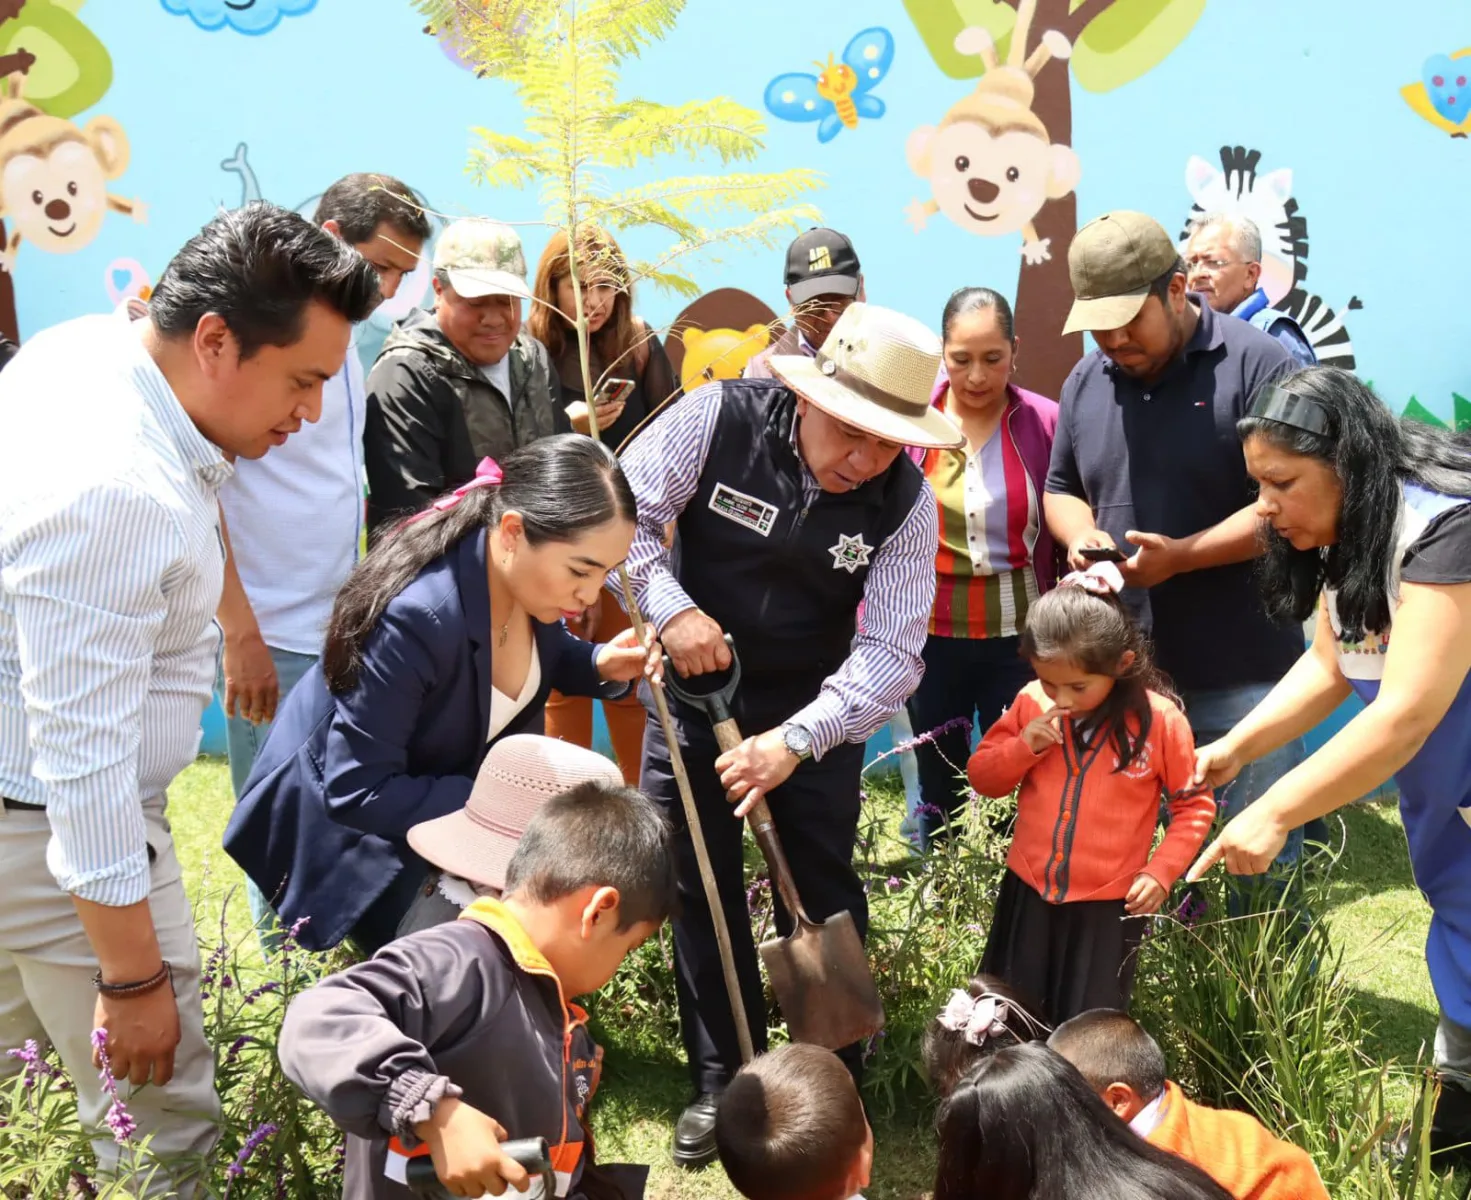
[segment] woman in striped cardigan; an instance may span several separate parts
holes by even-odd
[[[1010,305],[1002,295],[988,288],[966,288],[952,294],[943,311],[944,369],[933,400],[964,430],[968,444],[961,450],[931,450],[920,461],[935,494],[940,518],[936,601],[924,654],[925,676],[908,709],[916,734],[947,728],[918,747],[922,829],[926,847],[947,828],[959,809],[963,770],[972,748],[965,723],[979,719],[981,731],[989,727],[1032,675],[1017,650],[1028,606],[1056,583],[1058,558],[1042,514],[1042,497],[1058,414],[1057,403],[1012,384],[1018,348]]]

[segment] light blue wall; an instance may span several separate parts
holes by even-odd
[[[1365,305],[1349,317],[1360,369],[1397,408],[1413,393],[1436,414],[1449,417],[1451,392],[1471,395],[1463,303],[1471,256],[1459,225],[1471,181],[1471,147],[1418,117],[1399,95],[1429,56],[1471,46],[1471,16],[1459,0],[1420,0],[1402,22],[1369,0],[1212,0],[1185,42],[1153,71],[1106,95],[1073,87],[1074,145],[1082,159],[1079,218],[1124,205],[1150,211],[1176,231],[1190,209],[1183,171],[1191,154],[1216,162],[1220,146],[1240,144],[1262,150],[1262,170],[1290,167],[1311,240],[1309,287],[1337,309],[1353,294]],[[219,166],[244,141],[264,196],[295,207],[348,170],[382,170],[405,178],[448,214],[485,213],[527,223],[539,217],[534,194],[479,190],[465,172],[470,125],[515,128],[519,117],[504,87],[476,79],[449,59],[406,0],[321,0],[260,36],[204,29],[155,0],[85,0],[78,14],[111,50],[115,82],[94,111],[120,120],[132,144],[132,162],[113,189],[150,206],[146,226],[111,214],[95,242],[68,256],[22,246],[14,274],[22,333],[108,305],[107,272],[116,260],[137,260],[155,277],[174,249],[220,205],[241,202],[240,179]],[[829,222],[853,235],[865,264],[871,297],[935,322],[944,297],[957,285],[985,282],[1013,294],[1018,270],[1017,237],[975,238],[937,216],[921,235],[911,232],[902,210],[925,190],[906,166],[903,144],[913,128],[935,122],[974,85],[941,75],[898,0],[812,0],[801,7],[770,0],[691,0],[675,33],[628,71],[626,92],[672,102],[723,92],[760,110],[765,83],[781,72],[808,69],[867,25],[885,26],[897,42],[893,69],[875,90],[889,112],[819,146],[814,127],[773,120],[760,170],[809,165],[827,173],[829,187],[816,198]],[[774,254],[739,254],[700,274],[702,286],[741,286],[781,309],[780,259]],[[639,305],[656,324],[670,321],[681,305],[651,291]],[[223,10],[218,0],[168,0],[206,16]],[[544,232],[526,229],[529,256],[540,250]],[[659,249],[655,239],[634,239],[634,252]]]
[[[1143,209],[1178,231],[1190,209],[1184,167],[1193,154],[1215,164],[1225,144],[1259,149],[1262,171],[1292,168],[1294,196],[1309,224],[1309,288],[1338,310],[1354,295],[1364,306],[1347,317],[1361,371],[1397,409],[1413,395],[1439,418],[1452,418],[1451,394],[1471,395],[1465,302],[1471,252],[1460,225],[1471,189],[1471,141],[1453,138],[1411,110],[1399,90],[1418,81],[1426,58],[1471,46],[1471,16],[1462,0],[1424,0],[1396,11],[1368,0],[1211,0],[1185,42],[1152,71],[1115,91],[1095,95],[1073,85],[1073,145],[1081,158],[1080,219],[1118,206]],[[147,224],[110,214],[95,241],[66,256],[23,245],[13,271],[22,334],[110,305],[135,261],[154,279],[174,250],[220,206],[238,206],[245,194],[240,176],[220,167],[243,141],[262,195],[301,207],[339,175],[362,169],[391,172],[421,190],[438,211],[533,223],[540,217],[534,193],[479,190],[465,172],[471,125],[515,130],[520,117],[506,90],[455,65],[405,0],[280,0],[290,14],[262,35],[207,29],[169,9],[193,10],[205,24],[221,19],[219,0],[84,0],[78,13],[112,53],[114,82],[94,111],[120,120],[131,143],[131,162],[112,190],[149,205]],[[767,81],[781,72],[805,70],[869,25],[887,28],[897,44],[893,68],[875,90],[888,112],[820,146],[813,127],[773,119],[760,171],[807,165],[826,173],[828,187],[816,197],[828,222],[853,236],[865,265],[870,298],[935,322],[944,299],[957,285],[986,283],[1015,294],[1019,238],[974,238],[938,216],[918,235],[904,221],[904,206],[927,192],[906,165],[905,141],[916,127],[934,123],[974,86],[939,72],[899,0],[691,0],[676,32],[628,71],[625,92],[673,103],[722,92],[760,110]],[[778,254],[738,254],[698,275],[702,287],[742,287],[782,311]],[[671,322],[681,304],[651,292],[638,305],[657,326]],[[626,248],[637,255],[658,253],[658,239],[635,237]],[[528,258],[539,253],[546,233],[527,224]],[[370,358],[385,322],[360,345]],[[977,9],[991,0],[955,0]]]

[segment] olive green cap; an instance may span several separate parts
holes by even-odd
[[[1075,298],[1062,332],[1066,333],[1112,330],[1127,325],[1137,316],[1149,294],[1150,285],[1179,261],[1179,251],[1163,227],[1149,215],[1121,209],[1102,215],[1078,230],[1068,250],[1068,269]]]

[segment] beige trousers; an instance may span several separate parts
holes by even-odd
[[[81,1126],[99,1131],[92,1141],[103,1178],[117,1172],[121,1151],[103,1122],[110,1101],[90,1060],[96,994],[91,982],[98,965],[69,896],[61,890],[45,864],[50,828],[43,811],[0,810],[0,1077],[17,1074],[20,1064],[2,1052],[32,1039],[53,1044],[76,1087]],[[172,964],[182,1035],[175,1059],[175,1074],[167,1087],[120,1085],[120,1093],[138,1126],[137,1140],[151,1136],[150,1150],[161,1158],[185,1156],[172,1172],[159,1170],[143,1195],[192,1197],[196,1189],[191,1175],[217,1139],[220,1107],[214,1087],[214,1059],[204,1037],[200,991],[200,959],[194,925],[161,798],[144,804],[148,842],[153,852],[150,908],[164,959]]]

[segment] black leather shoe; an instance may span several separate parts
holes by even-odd
[[[718,1096],[712,1093],[701,1093],[682,1113],[676,1125],[673,1146],[673,1160],[678,1167],[697,1170],[718,1158],[715,1137],[715,1124]]]

